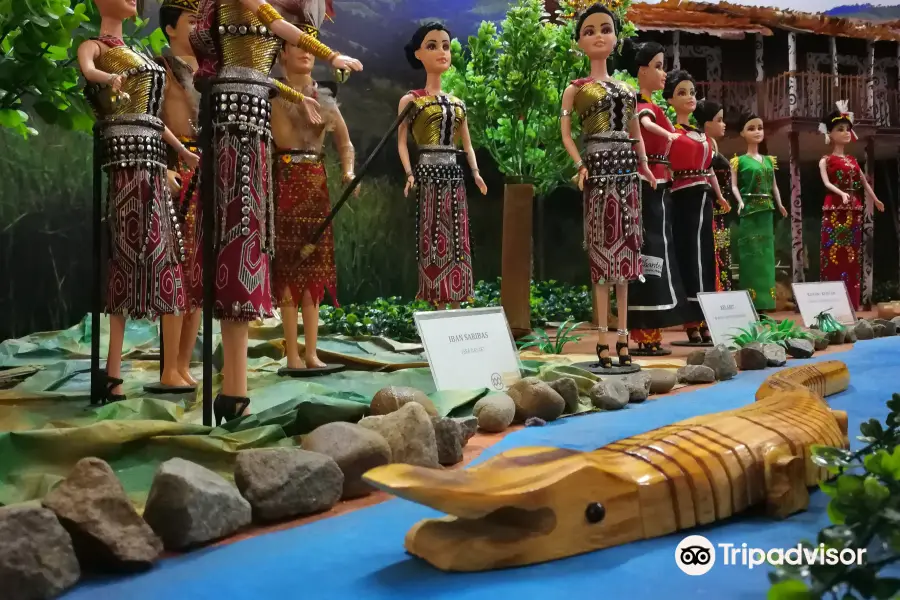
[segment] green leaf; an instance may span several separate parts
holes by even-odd
[[[810,591],[805,582],[795,579],[782,581],[777,583],[770,588],[767,596],[767,600],[814,600],[815,596]]]
[[[890,490],[874,477],[871,475],[865,478],[864,485],[865,494],[874,501],[880,503],[890,497]]]
[[[873,594],[876,599],[881,600],[888,600],[900,592],[900,579],[896,578],[879,578],[875,583],[874,592]]]

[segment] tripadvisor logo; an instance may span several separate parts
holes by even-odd
[[[822,544],[812,547],[775,548],[767,550],[749,547],[745,542],[739,546],[731,543],[720,543],[715,546],[705,537],[697,535],[685,537],[678,545],[675,552],[676,565],[685,573],[692,576],[698,576],[708,573],[716,563],[718,553],[723,566],[741,566],[751,569],[764,565],[778,566],[789,565],[795,566],[804,565],[854,565],[858,566],[864,563],[866,549],[846,549],[829,548]]]

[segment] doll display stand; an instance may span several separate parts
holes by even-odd
[[[641,366],[636,364],[625,366],[619,366],[614,363],[611,368],[607,368],[601,367],[599,361],[589,361],[585,362],[575,363],[571,366],[582,369],[596,375],[623,375],[632,374],[641,371]]]
[[[327,364],[323,367],[309,367],[295,368],[283,367],[277,371],[277,375],[284,377],[300,378],[320,376],[332,374],[340,372],[346,369],[346,366],[341,364]]]
[[[101,404],[105,396],[105,372],[100,370],[100,314],[102,310],[102,270],[102,184],[103,183],[100,132],[103,123],[97,122],[93,130],[93,195],[92,242],[92,280],[91,323],[91,368],[90,401],[92,405]]]
[[[679,347],[698,348],[706,348],[713,347],[713,342],[692,342],[685,340],[680,340],[669,343],[673,346]]]
[[[657,357],[668,356],[672,354],[672,351],[665,348],[661,348],[658,350],[647,350],[638,348],[629,348],[629,352],[631,356],[650,357]],[[678,345],[673,343],[672,345]]]

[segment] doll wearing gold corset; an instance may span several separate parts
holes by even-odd
[[[181,264],[184,258],[183,232],[166,181],[166,142],[176,149],[182,160],[196,165],[199,159],[178,140],[159,118],[166,79],[165,70],[149,58],[128,48],[122,40],[122,21],[135,15],[135,7],[127,0],[97,0],[101,16],[100,37],[83,42],[78,49],[79,66],[88,84],[85,93],[100,124],[102,167],[108,173],[107,214],[110,235],[106,311],[110,316],[110,337],[106,372],[108,379],[103,402],[125,399],[119,388],[122,348],[126,318],[161,318],[164,337],[174,342],[166,345],[165,368],[160,375],[161,386],[179,390],[189,384],[178,374],[176,361],[182,314],[186,306]]]

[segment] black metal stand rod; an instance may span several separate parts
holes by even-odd
[[[106,382],[102,380],[100,369],[100,316],[102,308],[102,278],[101,273],[102,257],[102,166],[101,145],[99,129],[96,125],[93,132],[93,206],[92,229],[92,304],[91,333],[91,371],[90,398],[91,404],[101,402]]]
[[[201,125],[200,138],[201,159],[200,190],[200,203],[202,207],[203,245],[203,287],[204,291],[203,312],[202,384],[203,388],[202,401],[203,422],[205,426],[212,426],[213,419],[212,392],[213,381],[212,368],[214,291],[214,275],[216,260],[214,253],[215,186],[214,177],[214,158],[211,103],[212,87],[207,81],[201,96],[199,120]]]

